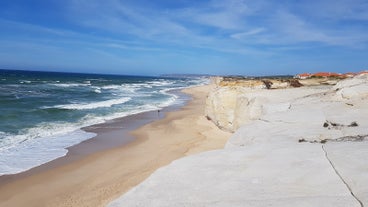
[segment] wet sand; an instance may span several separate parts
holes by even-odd
[[[172,112],[153,112],[145,113],[86,128],[87,131],[97,132],[97,137],[70,148],[68,155],[46,164],[19,174],[0,177],[0,206],[103,206],[142,181],[158,168],[168,164],[174,160],[187,155],[223,147],[230,134],[220,130],[204,117],[205,98],[212,85],[207,85],[184,90],[185,93],[189,94],[194,98],[179,110],[170,111],[174,108],[165,109]],[[134,125],[125,124],[129,122]]]

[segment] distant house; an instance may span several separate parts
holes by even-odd
[[[344,76],[349,78],[352,77],[356,76],[357,74],[352,72],[348,72],[348,73],[343,74]]]
[[[302,73],[304,74],[298,74],[293,78],[302,79],[306,79],[312,76],[310,75],[312,74],[306,73]]]
[[[344,77],[342,74],[329,72],[320,72],[312,74],[312,77]]]

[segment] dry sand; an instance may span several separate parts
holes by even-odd
[[[0,206],[94,206],[103,206],[141,182],[153,172],[160,167],[168,164],[174,160],[187,155],[210,150],[222,148],[231,134],[220,130],[203,116],[206,96],[212,85],[208,85],[184,90],[194,98],[188,104],[178,111],[170,112],[164,118],[141,127],[131,133],[137,140],[117,148],[105,150],[52,167],[42,168],[35,173],[0,182]]]

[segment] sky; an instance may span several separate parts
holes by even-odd
[[[336,72],[359,71],[368,69],[368,0],[222,0],[61,0],[0,0],[0,69],[15,69],[118,74],[143,75],[176,74],[180,73],[226,75],[291,75],[304,72],[331,71]]]

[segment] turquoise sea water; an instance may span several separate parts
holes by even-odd
[[[0,175],[17,173],[39,165],[66,154],[66,148],[94,136],[94,134],[79,130],[83,127],[102,122],[112,119],[151,110],[157,110],[163,107],[171,105],[180,101],[179,97],[169,91],[205,83],[209,80],[205,78],[180,78],[146,77],[85,74],[16,71],[0,70]]]

